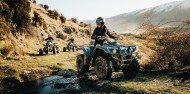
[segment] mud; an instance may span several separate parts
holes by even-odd
[[[113,94],[118,93],[122,93],[118,91],[106,86],[110,83],[110,80],[98,80],[93,71],[89,72],[87,75],[83,76],[77,75],[79,74],[75,71],[71,70],[62,70],[51,75],[38,80],[27,82],[21,83],[15,79],[13,78],[8,79],[4,79],[2,82],[2,86],[5,88],[1,91],[0,92],[2,94],[82,94],[86,94],[99,93],[104,94],[111,93]]]

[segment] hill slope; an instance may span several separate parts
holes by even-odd
[[[118,15],[111,17],[106,19],[106,23],[109,28],[113,31],[119,32],[136,33],[137,29],[137,28],[142,21],[143,21],[143,17],[145,13],[150,13],[152,17],[152,22],[157,24],[158,23],[162,22],[163,23],[173,21],[182,21],[186,19],[186,18],[190,16],[190,8],[189,3],[190,5],[190,0],[187,0],[183,1],[176,1],[162,5],[146,9],[139,10],[131,12]],[[85,22],[89,22],[94,25],[95,25],[94,21],[87,21]],[[171,24],[166,24],[169,25],[176,25],[179,23],[173,23]]]
[[[187,0],[183,1],[176,1],[166,4],[158,6],[151,8],[139,10],[133,12],[127,13],[112,17],[107,19],[107,24],[109,28],[118,32],[133,32],[136,26],[137,27],[143,20],[143,15],[146,13],[151,13],[152,18],[152,22],[155,23],[160,23],[160,20],[163,23],[173,21],[180,21],[184,20],[188,17],[190,16],[190,11],[189,13],[190,8],[189,3],[190,5],[190,0]],[[173,24],[168,24],[171,25],[177,25],[177,23],[171,23]]]
[[[0,6],[0,13],[1,25],[0,30],[1,28],[0,35],[0,52],[6,57],[15,56],[19,56],[28,53],[28,51],[37,50],[43,46],[44,41],[45,37],[46,39],[49,33],[51,35],[55,38],[55,42],[59,43],[60,47],[64,46],[66,41],[71,37],[74,37],[79,45],[84,44],[88,41],[90,33],[91,34],[90,30],[91,26],[80,26],[78,23],[71,20],[65,18],[66,22],[62,22],[61,19],[62,16],[55,10],[51,10],[45,9],[42,5],[34,3],[30,0],[20,0],[16,1],[2,0]],[[20,50],[22,51],[18,51],[18,49]]]

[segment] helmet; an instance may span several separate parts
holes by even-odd
[[[96,24],[99,24],[104,25],[105,23],[105,19],[102,17],[98,17],[96,20]]]
[[[73,35],[70,39],[74,39]]]

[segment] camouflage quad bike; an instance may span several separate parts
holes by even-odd
[[[102,80],[109,79],[110,79],[112,75],[112,72],[116,72],[120,70],[124,73],[125,77],[129,79],[134,77],[137,76],[138,73],[140,69],[140,66],[138,61],[136,58],[137,54],[138,54],[136,46],[129,46],[119,45],[119,44],[116,39],[114,42],[105,42],[103,46],[98,46],[94,47],[94,45],[91,45],[87,47],[84,47],[83,50],[84,53],[77,56],[76,66],[79,74],[84,74],[88,72],[89,71],[89,67],[94,67],[95,71],[96,74],[99,79],[104,79]]]
[[[63,52],[66,52],[68,49],[68,51],[72,50],[73,52],[78,51],[78,49],[77,45],[73,43],[70,41],[66,44],[68,46],[64,47],[63,48]]]
[[[50,52],[54,52],[52,53],[54,54],[60,53],[60,50],[57,43],[52,43],[52,41],[47,41],[45,45],[44,43],[44,48],[43,49],[39,49],[39,55],[43,55],[44,51],[46,55],[47,54]]]

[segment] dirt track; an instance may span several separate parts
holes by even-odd
[[[189,80],[190,74],[189,70],[184,70],[187,72],[181,71],[177,72],[165,71],[146,71],[141,69],[141,70],[138,76],[134,78],[129,80],[125,79],[122,73],[123,72],[113,73],[112,79],[103,81],[96,78],[95,74],[93,70],[93,69],[85,76],[82,77],[77,75],[79,74],[76,72],[75,61],[77,54],[82,53],[82,51],[78,51],[80,52],[65,52],[67,53],[61,52],[60,54],[54,55],[50,54],[50,55],[39,56],[31,53],[31,57],[35,59],[38,62],[42,63],[41,67],[45,63],[46,67],[51,66],[48,68],[52,68],[57,71],[53,72],[51,75],[43,77],[40,79],[29,81],[22,83],[21,83],[13,78],[5,79],[4,79],[3,83],[7,89],[2,93],[16,93],[31,94],[38,93],[43,94],[47,94],[80,93],[89,94],[92,93],[146,93],[157,93],[166,94],[164,93],[173,94],[186,94],[190,93],[190,82]]]

